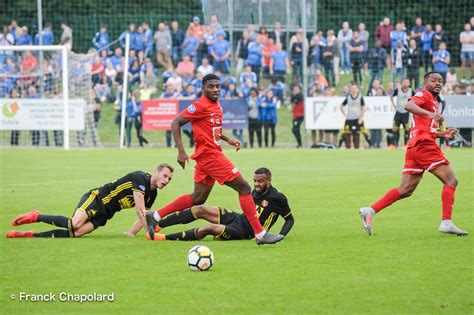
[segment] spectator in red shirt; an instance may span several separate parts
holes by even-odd
[[[193,18],[193,22],[189,24],[188,30],[190,30],[193,36],[194,35],[199,41],[200,42],[202,42],[203,38],[206,33],[206,31],[204,27],[200,24],[200,18],[196,16]]]
[[[270,37],[269,39],[268,37],[267,43],[262,50],[263,62],[263,69],[264,87],[267,88],[270,82],[271,77],[270,70],[270,61],[272,53],[276,50],[276,46],[274,43],[274,39]]]
[[[34,72],[37,70],[38,66],[38,62],[37,58],[33,55],[31,51],[25,51],[25,53],[21,62],[20,70],[21,74],[21,79],[19,80],[19,84],[22,89],[23,90],[27,90],[29,86],[33,84],[35,80],[34,76]]]
[[[384,17],[383,23],[377,27],[375,37],[376,35],[376,40],[381,42],[382,43],[382,47],[386,50],[387,54],[386,64],[388,69],[391,69],[390,55],[391,49],[391,43],[390,34],[394,29],[389,17]]]
[[[99,56],[96,56],[94,59],[94,64],[93,62],[91,69],[92,73],[92,80],[93,86],[94,86],[100,82],[100,80],[104,74],[105,70],[102,60]]]

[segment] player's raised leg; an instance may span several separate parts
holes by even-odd
[[[235,190],[239,193],[239,201],[241,208],[250,224],[254,232],[256,239],[257,244],[272,244],[276,243],[280,241],[284,238],[282,235],[270,233],[264,230],[260,222],[256,213],[256,209],[254,201],[251,194],[251,190],[250,186],[240,174],[237,178],[229,182],[224,183]]]
[[[385,195],[369,207],[365,207],[361,208],[359,212],[361,216],[362,223],[364,228],[369,235],[371,235],[372,221],[374,215],[395,202],[401,199],[411,196],[414,191],[422,178],[422,171],[421,173],[409,174],[403,174],[400,186],[397,188],[390,189]]]
[[[456,178],[453,170],[450,165],[442,165],[430,171],[439,179],[443,182],[442,197],[442,220],[439,228],[439,232],[464,236],[468,235],[468,232],[460,229],[455,226],[452,221],[452,213],[454,202],[454,198],[455,192],[458,182]]]

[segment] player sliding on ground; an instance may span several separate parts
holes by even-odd
[[[224,208],[215,206],[201,205],[172,214],[160,220],[156,230],[158,231],[166,227],[178,224],[186,224],[194,221],[198,219],[203,219],[211,223],[182,232],[164,235],[156,233],[155,240],[177,240],[190,241],[202,239],[208,235],[213,235],[215,240],[242,240],[254,238],[254,233],[246,217],[243,213],[237,213]],[[294,219],[286,197],[274,187],[272,186],[271,171],[263,167],[256,170],[254,176],[254,188],[252,195],[254,201],[261,225],[269,231],[280,215],[285,221],[279,234],[285,236],[289,233],[294,224]]]
[[[234,165],[222,152],[220,139],[239,150],[241,146],[240,142],[229,138],[222,134],[222,122],[223,116],[222,109],[218,101],[221,88],[221,82],[219,77],[213,74],[208,74],[202,80],[203,96],[194,102],[172,122],[171,129],[178,151],[178,162],[184,169],[186,162],[189,162],[189,157],[184,148],[181,138],[181,126],[189,122],[192,122],[193,135],[195,142],[195,151],[191,158],[197,162],[194,173],[194,192],[180,197],[154,213],[147,213],[148,232],[150,239],[154,239],[155,227],[161,219],[172,213],[184,210],[193,206],[204,204],[208,197],[216,180],[221,185],[225,184],[238,192],[240,205],[248,220],[255,235],[257,244],[273,244],[283,239],[282,235],[272,234],[264,230],[259,222],[251,192],[251,188]]]
[[[62,228],[39,233],[29,231],[25,232],[15,231],[11,231],[6,234],[8,238],[52,237],[56,238],[60,237],[62,238],[77,237],[90,233],[99,227],[105,225],[107,221],[113,217],[115,213],[127,208],[131,208],[135,206],[137,213],[138,219],[127,236],[132,233],[136,234],[142,227],[146,227],[146,223],[145,214],[147,209],[151,208],[157,196],[157,189],[163,189],[171,181],[173,174],[173,167],[167,164],[160,164],[152,175],[139,171],[132,172],[113,182],[91,190],[82,197],[72,217],[41,214],[36,210],[31,211],[15,218],[12,223],[13,226],[41,222],[53,225]]]
[[[424,83],[425,89],[416,93],[405,106],[406,110],[413,114],[413,119],[408,146],[405,158],[405,165],[403,169],[401,183],[399,187],[390,190],[379,200],[370,207],[361,208],[360,213],[364,229],[371,235],[372,221],[374,215],[398,200],[411,196],[422,178],[424,171],[428,171],[435,175],[444,184],[442,192],[442,219],[438,232],[460,235],[468,235],[468,232],[461,230],[454,225],[451,219],[454,200],[454,194],[458,183],[450,163],[436,143],[436,138],[453,139],[458,130],[453,127],[441,133],[438,129],[444,119],[441,114],[439,94],[442,88],[442,76],[436,72],[430,72],[424,75]]]

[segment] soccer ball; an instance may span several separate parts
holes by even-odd
[[[209,269],[213,266],[214,262],[214,256],[211,250],[207,247],[203,245],[197,245],[190,249],[188,253],[188,257],[187,259],[189,268],[195,271],[199,270],[200,271],[204,271]]]

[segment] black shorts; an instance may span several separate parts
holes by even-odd
[[[250,239],[254,238],[254,233],[248,221],[243,213],[237,213],[233,211],[228,209],[219,207],[219,217],[218,224],[224,225],[225,227],[222,233],[214,237],[215,240],[241,240]]]
[[[83,195],[78,204],[75,211],[84,211],[87,215],[88,219],[87,222],[91,222],[95,229],[106,224],[107,221],[113,217],[114,213],[109,211],[105,209],[101,201],[98,197],[99,190],[93,190]]]
[[[349,119],[351,120],[346,120],[344,126],[344,132],[348,133],[352,132],[356,132],[360,131],[361,125],[358,123],[358,119]]]
[[[393,126],[393,131],[396,132],[399,130],[399,126],[402,125],[405,130],[409,130],[409,114],[408,112],[404,113],[401,113],[397,111],[394,117]]]

